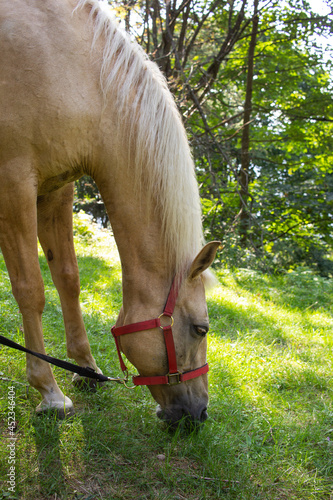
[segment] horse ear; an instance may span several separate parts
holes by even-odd
[[[210,266],[213,262],[215,258],[217,250],[221,243],[220,241],[212,241],[204,246],[194,260],[191,266],[189,274],[189,279],[192,280],[197,277]]]

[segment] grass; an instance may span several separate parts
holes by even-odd
[[[155,415],[155,403],[145,387],[131,392],[116,384],[92,394],[81,393],[71,385],[71,375],[60,369],[54,369],[59,384],[74,402],[77,412],[70,420],[58,421],[51,417],[36,417],[33,410],[39,401],[39,393],[26,387],[24,354],[0,347],[2,377],[13,381],[0,380],[1,403],[0,484],[0,499],[123,500],[199,500],[208,499],[333,500],[333,409],[332,405],[333,373],[332,360],[333,338],[333,282],[316,276],[306,269],[277,277],[270,276],[245,270],[217,272],[220,285],[207,295],[212,328],[209,334],[210,392],[209,419],[199,432],[188,435],[179,432],[169,433]],[[76,221],[76,243],[82,283],[82,307],[93,352],[102,370],[109,375],[118,375],[118,361],[110,330],[121,305],[121,275],[114,244],[108,235],[78,217]],[[65,339],[60,306],[43,256],[40,260],[45,282],[46,298],[44,325],[47,353],[66,359]],[[23,336],[20,314],[12,297],[4,263],[0,258],[0,333],[22,344]],[[15,417],[16,491],[10,495],[6,481],[9,468],[8,391],[13,384],[16,395]]]

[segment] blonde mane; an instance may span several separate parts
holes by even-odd
[[[112,98],[117,104],[118,119],[120,124],[119,139],[128,141],[135,144],[130,154],[129,163],[136,166],[132,177],[138,186],[144,182],[145,194],[145,201],[153,200],[154,204],[158,203],[161,217],[163,243],[166,247],[168,258],[177,271],[189,264],[203,244],[203,237],[201,219],[201,207],[193,160],[182,121],[165,79],[156,64],[151,61],[137,43],[133,43],[125,32],[119,28],[108,13],[100,7],[98,0],[78,0],[77,8],[88,6],[90,10],[90,17],[94,24],[94,32],[93,47],[103,39],[104,49],[101,71],[101,85],[106,101],[112,90]],[[153,203],[149,210],[155,210]]]

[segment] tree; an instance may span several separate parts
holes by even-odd
[[[242,246],[246,246],[247,236],[250,223],[250,216],[248,208],[249,188],[250,150],[250,125],[252,106],[253,80],[254,72],[254,60],[258,29],[258,0],[254,0],[254,13],[252,23],[252,29],[248,52],[246,83],[246,89],[243,118],[243,127],[241,143],[241,167],[239,177],[240,190],[239,194],[240,198],[240,239]]]
[[[306,0],[288,0],[283,4],[274,0],[171,0],[165,3],[160,0],[128,0],[112,4],[124,20],[125,26],[158,64],[167,78],[186,126],[192,146],[202,198],[206,237],[221,238],[226,245],[225,256],[236,254],[238,264],[243,257],[243,265],[248,265],[249,255],[251,265],[263,262],[271,267],[289,267],[301,262],[317,266],[332,246],[333,174],[332,133],[333,108],[330,58],[326,58],[315,36],[332,36],[332,14],[324,16],[314,14]]]

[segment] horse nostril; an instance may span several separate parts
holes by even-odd
[[[200,422],[204,422],[208,417],[207,408],[204,408],[201,413],[200,418]]]
[[[180,406],[172,406],[162,409],[161,406],[158,406],[156,412],[158,417],[166,422],[171,428],[175,428],[181,425],[184,429],[192,431],[193,429],[198,430],[201,424],[207,420],[208,416],[207,411],[207,406],[199,408],[192,412],[187,409]]]

